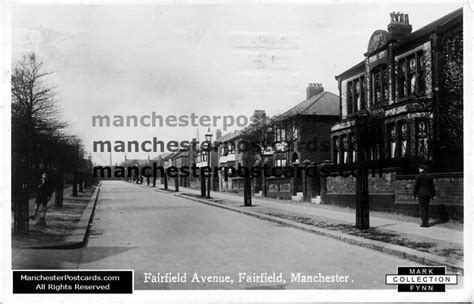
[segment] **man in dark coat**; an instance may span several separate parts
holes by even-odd
[[[47,208],[47,204],[50,199],[52,195],[52,188],[49,180],[46,173],[43,173],[40,182],[38,186],[38,190],[35,205],[36,203],[34,215],[33,214],[30,218],[34,220],[37,214],[40,205],[44,206],[43,207],[43,217],[39,220],[44,220],[46,213]]]
[[[429,227],[429,207],[430,199],[435,199],[436,197],[435,187],[434,185],[433,178],[429,176],[426,172],[426,165],[422,163],[419,167],[419,174],[416,178],[413,193],[414,199],[418,198],[422,222],[421,227]]]

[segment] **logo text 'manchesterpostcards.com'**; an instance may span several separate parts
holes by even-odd
[[[347,165],[339,167],[339,172],[334,172],[328,167],[309,166],[305,167],[301,166],[296,167],[288,166],[283,167],[279,166],[275,166],[271,167],[267,165],[250,167],[239,165],[237,167],[227,166],[212,167],[208,166],[198,167],[195,163],[191,166],[184,166],[180,167],[172,166],[166,167],[157,165],[154,161],[152,166],[131,166],[127,167],[121,166],[94,166],[93,171],[94,177],[119,178],[123,178],[135,176],[142,176],[148,178],[153,178],[165,176],[172,177],[186,177],[193,176],[195,177],[212,175],[216,177],[222,174],[226,177],[258,177],[262,176],[269,177],[279,177],[283,176],[288,178],[305,175],[309,177],[326,177],[332,175],[338,175],[343,177],[347,177],[351,176],[355,177],[360,176],[362,172],[360,167]],[[374,167],[371,172],[375,174],[377,168]],[[379,174],[383,171],[378,168]]]
[[[233,126],[244,127],[248,125],[252,120],[252,117],[248,117],[244,115],[240,115],[236,116],[232,115],[222,115],[218,116],[202,115],[198,115],[194,113],[190,113],[189,115],[160,115],[153,111],[151,114],[141,115],[92,115],[92,127],[135,127],[178,127],[219,127],[222,125],[224,131]]]
[[[458,285],[458,278],[457,274],[446,274],[446,267],[442,266],[429,266],[427,267],[398,267],[398,274],[387,274],[385,281],[386,285],[398,285],[398,292],[445,292],[445,285]]]
[[[277,166],[275,167],[270,167],[266,165],[249,167],[240,165],[236,167],[228,166],[211,167],[207,166],[200,167],[195,164],[191,166],[180,166],[182,167],[171,166],[167,167],[159,166],[154,162],[152,166],[131,166],[127,167],[119,166],[114,166],[112,171],[112,167],[108,166],[94,166],[93,171],[94,177],[121,178],[136,176],[142,176],[148,178],[153,178],[166,176],[171,177],[187,177],[191,176],[196,177],[211,175],[217,177],[221,173],[226,177],[258,177],[263,176],[267,177],[274,176],[280,176],[291,177],[305,173],[308,176],[316,177],[320,173],[317,167],[311,167],[305,168],[301,167],[297,168],[295,174],[295,168],[290,166],[284,167]]]
[[[93,141],[93,152],[155,152],[202,151],[207,151],[211,150],[216,151],[222,146],[224,149],[228,149],[228,143],[222,142],[218,140],[212,142],[208,141],[204,141],[200,142],[195,139],[178,141],[174,140],[167,141],[159,140],[156,136],[151,139],[142,141],[134,140],[127,141],[119,140],[112,141],[108,140],[97,140]],[[318,138],[314,138],[308,141],[300,140],[282,142],[282,144],[293,145],[299,150],[305,149],[309,152],[326,152],[330,151],[330,143],[326,140],[318,140]],[[240,140],[233,146],[237,152],[257,152],[261,151],[262,147],[269,147],[273,143],[269,141],[252,141]]]

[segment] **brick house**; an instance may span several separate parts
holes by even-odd
[[[261,166],[265,165],[270,168],[291,166],[295,164],[299,164],[306,160],[318,164],[331,157],[330,138],[330,127],[339,120],[339,97],[333,93],[325,91],[321,84],[309,83],[306,92],[307,98],[282,114],[269,119],[263,110],[255,110],[252,120],[254,123],[239,131],[229,133],[220,138],[219,159],[219,165],[237,168],[239,164],[246,167]],[[292,195],[303,191],[304,187],[303,177],[292,179],[281,176],[272,176],[267,178],[262,177],[252,178],[252,192],[255,193],[285,199],[290,199]],[[218,188],[222,191],[243,192],[244,179],[240,177],[226,178],[221,171]],[[253,151],[242,151],[238,146],[247,144],[251,145],[253,141],[264,142],[259,152]],[[319,195],[319,179],[314,178],[310,181],[313,185],[313,196]]]
[[[237,140],[242,134],[238,131],[226,134],[219,139],[220,143],[218,154],[218,163],[220,167],[237,167],[238,161],[237,144]],[[233,189],[232,182],[232,178],[226,178],[222,172],[220,172],[219,177],[219,191],[230,191]]]
[[[190,149],[193,157],[190,160],[189,166],[195,165],[200,168],[209,166],[212,168],[218,167],[218,152],[213,148],[209,151],[206,149],[202,149],[205,147],[199,143],[196,150]],[[201,177],[194,178],[196,177],[191,176],[190,187],[195,188],[201,188]],[[218,191],[218,178],[214,176],[214,172],[211,175],[211,191]],[[215,140],[211,139],[214,146],[214,142],[218,141],[221,136],[221,130],[217,129],[215,133]],[[206,181],[207,184],[207,178]]]
[[[173,153],[172,157],[171,158],[172,166],[176,167],[176,168],[180,169],[183,167],[191,167],[192,163],[191,162],[190,154],[192,158],[192,151],[190,150],[188,151],[181,151]],[[184,187],[189,187],[190,185],[190,180],[193,178],[192,175],[188,176],[181,176],[181,173],[178,178],[174,180],[174,182],[179,181],[179,186]]]
[[[307,98],[282,114],[273,118],[274,130],[274,141],[277,146],[275,157],[274,165],[283,166],[289,165],[296,161],[301,161],[308,159],[313,162],[320,163],[330,157],[330,134],[331,126],[340,119],[339,96],[325,90],[322,84],[310,83],[307,89]]]
[[[302,165],[304,161],[319,164],[331,157],[331,142],[330,136],[331,126],[340,119],[339,96],[330,92],[324,90],[324,87],[318,83],[310,83],[306,90],[306,99],[283,113],[273,118],[273,130],[275,151],[273,157],[273,166],[286,167],[284,166]],[[268,178],[268,195],[283,198],[289,198],[299,192],[305,192],[306,183],[300,175],[290,181],[282,177]],[[311,179],[313,190],[311,196],[318,196],[320,188],[319,179]]]
[[[337,76],[340,95],[340,121],[331,128],[331,159],[334,165],[357,163],[362,156],[367,161],[378,161],[384,164],[383,177],[371,177],[369,186],[371,206],[375,209],[416,212],[415,202],[410,201],[414,174],[420,160],[428,161],[437,186],[440,190],[438,204],[450,207],[450,215],[458,217],[462,211],[462,173],[463,169],[462,128],[462,60],[462,49],[463,17],[461,8],[413,32],[407,14],[392,12],[388,30],[376,30],[370,38],[364,60]],[[332,177],[327,179],[327,190],[324,203],[339,204],[353,206],[355,187],[353,178]],[[378,135],[366,127],[370,124],[378,131]],[[370,141],[361,134],[371,134]]]
[[[243,129],[226,134],[218,139],[218,165],[223,168],[227,167],[228,168],[232,167],[238,169],[239,165],[250,168],[256,165],[256,161],[260,157],[259,153],[251,149],[252,142],[256,140],[252,135],[252,128],[255,126],[251,124]],[[219,172],[219,191],[243,192],[244,188],[244,179],[238,176],[232,177],[226,176],[224,170],[231,174],[230,169],[224,169]],[[261,110],[255,110],[251,118],[251,121],[265,124],[268,120],[265,111]],[[262,181],[259,179],[252,179],[252,191],[260,191]],[[271,157],[273,153],[269,153],[269,157]]]

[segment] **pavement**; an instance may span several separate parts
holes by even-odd
[[[30,219],[29,224],[29,233],[26,235],[12,235],[12,252],[14,256],[19,250],[27,248],[41,249],[50,248],[60,248],[62,249],[82,247],[84,244],[97,199],[100,187],[84,189],[84,192],[79,192],[77,197],[72,197],[72,187],[64,190],[64,198],[62,207],[55,207],[55,192],[48,203],[46,216],[44,220],[40,219],[43,216],[42,207],[39,208],[35,221]],[[30,199],[29,212],[31,216],[34,212],[34,203],[35,199]]]
[[[31,197],[28,202],[29,214],[33,215],[35,207],[36,197]],[[63,193],[63,197],[70,197],[72,194],[72,185],[66,185],[64,188]],[[47,204],[47,209],[49,209],[55,205],[56,196],[56,192],[53,192],[51,197]],[[13,228],[14,213],[13,215],[14,211],[12,207],[12,216],[11,218],[12,222],[12,226]],[[37,216],[40,217],[41,215],[40,210],[42,210],[41,207],[40,209]]]
[[[431,227],[427,228],[420,227],[419,220],[413,218],[409,221],[397,220],[370,215],[370,230],[359,230],[355,228],[355,211],[347,208],[334,207],[330,209],[323,205],[296,202],[267,198],[252,197],[252,207],[243,207],[243,197],[231,192],[211,192],[211,199],[201,198],[199,190],[181,187],[179,193],[172,191],[164,191],[161,184],[156,190],[162,191],[198,202],[226,209],[286,225],[299,229],[323,235],[357,245],[370,248],[420,263],[435,266],[446,266],[448,270],[459,274],[463,274],[463,237],[462,224],[453,225],[456,229],[446,227],[435,221],[431,221]]]

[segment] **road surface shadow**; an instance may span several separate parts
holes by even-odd
[[[65,250],[57,249],[22,249],[13,253],[12,262],[12,269],[76,269],[77,265],[99,261],[105,258],[123,253],[137,247],[119,247],[113,246],[109,247],[103,246],[105,247],[95,247]]]

